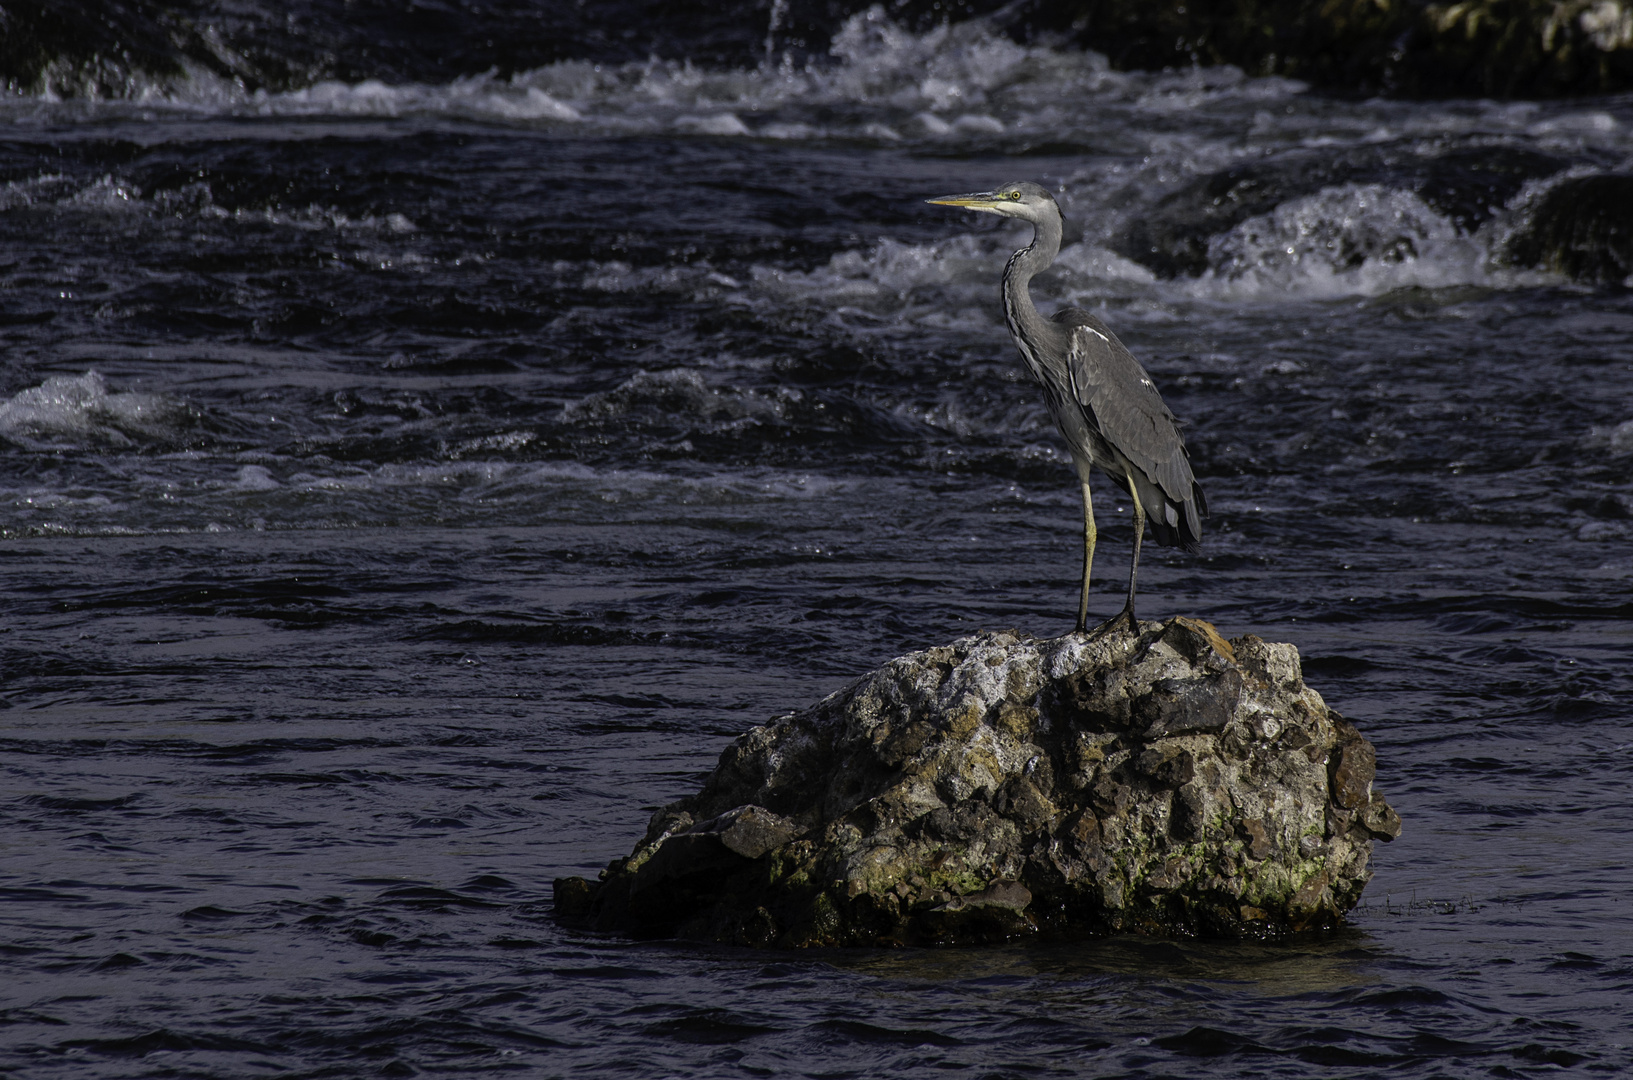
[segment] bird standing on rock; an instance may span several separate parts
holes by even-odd
[[[1207,512],[1204,494],[1194,478],[1177,423],[1145,370],[1102,321],[1081,308],[1066,307],[1047,319],[1039,314],[1029,295],[1030,279],[1050,266],[1060,250],[1064,220],[1052,194],[1037,184],[1020,181],[986,192],[935,198],[926,201],[1026,220],[1035,226],[1033,241],[1010,257],[1002,279],[1002,298],[1007,324],[1026,364],[1043,389],[1050,414],[1066,440],[1080,478],[1084,512],[1084,564],[1076,631],[1087,630],[1088,590],[1097,536],[1089,484],[1091,468],[1097,468],[1129,489],[1134,513],[1134,537],[1127,600],[1123,610],[1098,629],[1112,629],[1125,615],[1131,631],[1139,633],[1134,611],[1139,553],[1147,520],[1157,543],[1198,552],[1201,535],[1200,516]]]

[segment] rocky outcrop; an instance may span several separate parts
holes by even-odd
[[[631,856],[611,863],[595,883],[571,877],[556,881],[557,913],[604,930],[784,947],[995,941],[1030,934],[1138,933],[1262,937],[1337,925],[1368,881],[1372,841],[1399,835],[1399,818],[1373,787],[1373,746],[1302,681],[1295,647],[1246,636],[1226,642],[1206,623],[1182,618],[1128,632],[1038,640],[1008,632],[986,633],[896,659],[814,706],[750,730],[729,746],[699,793],[659,810]]]

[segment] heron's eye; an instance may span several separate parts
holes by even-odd
[[[1016,191],[1015,192],[1011,192],[1005,197],[1011,201],[1019,201],[1020,197],[1020,192]]]

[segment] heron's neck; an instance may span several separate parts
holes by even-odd
[[[1038,312],[1030,296],[1029,285],[1033,276],[1049,267],[1059,253],[1062,237],[1062,220],[1056,213],[1035,224],[1033,241],[1011,257],[1005,268],[1002,288],[1006,319],[1012,332],[1018,339],[1038,341],[1046,339],[1053,325]]]

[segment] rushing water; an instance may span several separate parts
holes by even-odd
[[[828,61],[741,68],[575,62],[440,83],[332,82],[255,95],[201,74],[118,102],[0,98],[0,709],[3,972],[0,1072],[21,1077],[397,1076],[487,1072],[534,1076],[1526,1076],[1623,1074],[1633,1068],[1633,707],[1633,296],[1504,265],[1503,245],[1554,178],[1524,177],[1460,214],[1422,176],[1455,155],[1530,153],[1571,177],[1633,166],[1633,103],[1340,102],[1228,71],[1117,74],[1095,55],[1016,45],[972,23],[913,34],[875,13],[846,24]],[[1075,615],[1079,516],[1069,462],[1001,324],[996,278],[1026,230],[920,201],[1014,179],[1048,183],[1076,230],[1037,299],[1097,310],[1144,360],[1180,417],[1211,508],[1201,556],[1145,548],[1142,615],[1188,614],[1300,647],[1309,681],[1377,743],[1380,787],[1405,818],[1347,932],[1275,946],[1139,940],[979,949],[786,955],[603,938],[552,922],[548,883],[628,852],[652,808],[690,791],[731,736],[905,651],[994,626],[1058,635]],[[1202,175],[1345,157],[1367,167],[1306,186],[1207,240],[1205,272],[1164,279],[1128,257],[1127,237]],[[1096,614],[1117,610],[1129,539],[1127,507],[1102,483]]]

